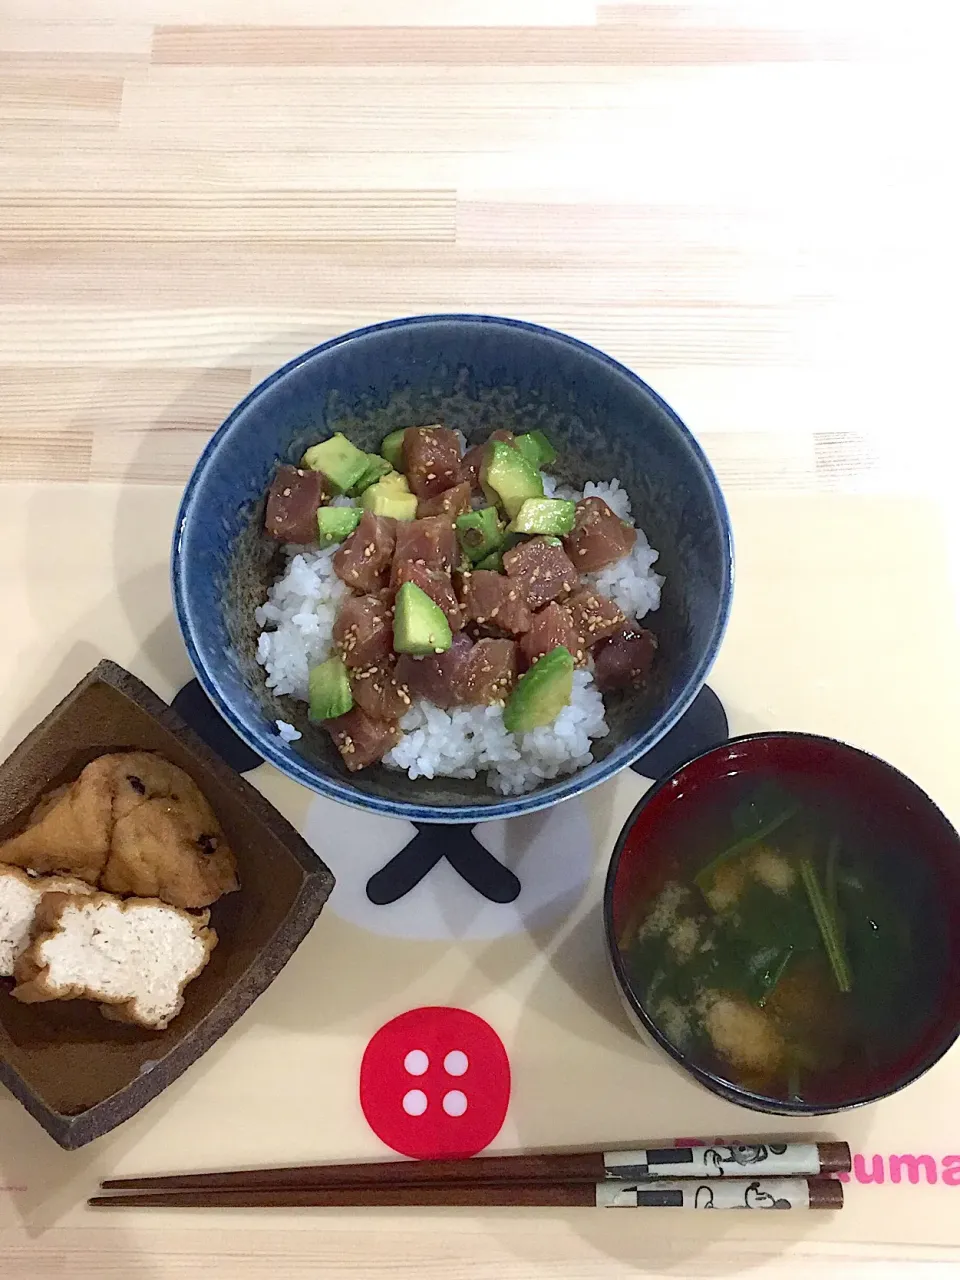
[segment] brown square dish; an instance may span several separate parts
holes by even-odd
[[[76,777],[91,760],[107,752],[130,749],[158,751],[189,774],[211,804],[237,857],[242,888],[222,898],[211,908],[211,923],[221,939],[204,971],[186,988],[184,1008],[166,1030],[157,1032],[105,1020],[96,1005],[83,1000],[26,1005],[10,997],[12,980],[0,979],[0,1079],[63,1148],[75,1149],[112,1129],[137,1112],[213,1045],[274,979],[314,923],[333,887],[334,877],[294,829],[259,793],[219,759],[166,703],[128,671],[104,660],[35,728],[0,767],[0,840],[17,832],[41,794]]]

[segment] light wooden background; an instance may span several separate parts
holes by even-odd
[[[302,349],[353,326],[416,311],[479,310],[535,319],[594,342],[636,369],[679,410],[706,447],[726,488],[782,491],[867,489],[950,498],[959,459],[956,438],[956,22],[951,1],[891,5],[882,0],[666,0],[658,4],[577,0],[0,0],[0,479],[181,484],[208,435],[256,379]],[[0,1268],[12,1280],[58,1275],[288,1277],[405,1268],[424,1276],[603,1277],[609,1258],[559,1256],[532,1223],[525,1258],[509,1260],[478,1223],[474,1256],[448,1256],[436,1235],[414,1229],[361,1237],[263,1231],[241,1242],[191,1227],[158,1239],[154,1256],[133,1255],[99,1222],[67,1246],[27,1240]],[[697,1260],[698,1274],[898,1276],[903,1265],[867,1249],[836,1257],[736,1256],[719,1243]],[[649,1258],[650,1275],[671,1271],[669,1255]]]

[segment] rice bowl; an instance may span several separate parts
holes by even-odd
[[[677,415],[637,375],[597,349],[544,327],[487,315],[433,315],[391,321],[342,335],[298,356],[264,380],[233,410],[203,451],[185,491],[176,521],[171,568],[176,617],[199,684],[230,728],[265,761],[310,790],[365,811],[420,822],[470,823],[534,812],[590,790],[650,751],[693,702],[710,670],[726,626],[732,593],[732,537],[723,497],[704,454]],[[310,724],[298,702],[266,685],[266,670],[257,660],[259,630],[254,615],[287,562],[278,548],[266,556],[262,545],[263,495],[279,462],[293,464],[316,440],[342,430],[362,449],[376,449],[389,431],[414,422],[449,422],[472,442],[485,439],[492,427],[546,431],[563,457],[562,480],[576,489],[616,475],[630,495],[636,520],[659,555],[655,566],[668,583],[655,620],[662,658],[650,687],[606,700],[607,736],[592,740],[593,763],[517,795],[505,796],[488,788],[484,777],[410,779],[405,772],[384,767],[349,773],[324,728]]]

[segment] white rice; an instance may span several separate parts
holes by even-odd
[[[415,704],[399,723],[404,736],[382,762],[388,767],[406,771],[410,779],[441,777],[473,778],[483,774],[489,787],[505,796],[530,791],[542,781],[575,772],[593,761],[591,743],[609,733],[603,702],[589,671],[576,671],[571,701],[552,723],[520,736],[508,733],[503,726],[503,708],[483,706],[441,710],[425,700]],[[332,558],[337,546],[322,549],[286,546],[287,567],[268,592],[268,600],[254,612],[260,632],[256,659],[266,669],[266,685],[276,692],[307,702],[310,668],[331,656],[333,624],[341,599],[350,592],[333,571]],[[615,601],[629,617],[639,618],[658,607],[663,578],[651,569],[658,555],[640,529],[632,554],[604,570],[583,577]],[[598,495],[623,519],[632,523],[629,496],[617,480],[587,484],[582,493],[557,484],[555,478],[543,472],[545,494],[572,500]],[[302,736],[292,723],[277,720],[278,734],[288,744]],[[349,499],[335,499],[333,505],[354,505]]]
[[[551,724],[522,735],[509,734],[503,726],[503,707],[486,706],[455,708],[447,712],[424,700],[414,705],[399,723],[405,736],[383,760],[386,766],[405,770],[411,779],[441,777],[473,778],[484,772],[488,786],[504,795],[517,794],[533,789],[543,780],[574,772],[592,761],[591,740],[608,734],[602,698],[589,672],[576,671],[572,699]]]
[[[286,547],[288,559],[285,571],[269,589],[267,602],[255,610],[256,623],[261,629],[258,640],[257,661],[267,670],[266,685],[278,694],[287,694],[303,701],[308,701],[309,668],[327,659],[330,653],[333,626],[340,600],[350,591],[334,573],[332,559],[336,546],[320,550],[301,547]]]

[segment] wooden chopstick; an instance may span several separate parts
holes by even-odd
[[[840,1209],[843,1205],[843,1184],[832,1178],[726,1178],[707,1181],[696,1179],[642,1183],[614,1180],[549,1184],[531,1182],[434,1185],[372,1185],[349,1188],[219,1189],[156,1191],[93,1197],[87,1204],[102,1208],[153,1208],[474,1207],[550,1207],[637,1208],[650,1207],[756,1209]]]
[[[763,1143],[662,1147],[621,1151],[477,1157],[459,1160],[388,1161],[136,1177],[102,1180],[103,1190],[295,1190],[366,1186],[420,1186],[432,1184],[509,1182],[547,1184],[598,1182],[611,1178],[647,1181],[688,1177],[753,1176],[820,1176],[851,1171],[851,1151],[846,1142],[781,1144]]]

